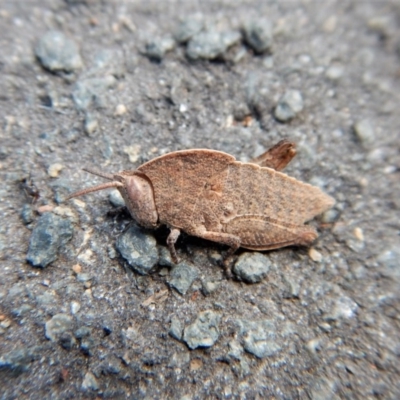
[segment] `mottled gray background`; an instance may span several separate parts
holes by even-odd
[[[396,399],[400,397],[399,360],[400,209],[399,154],[400,3],[396,1],[194,1],[1,1],[0,6],[0,283],[0,395],[1,399],[86,398],[163,398],[186,399],[217,398],[337,399],[342,398]],[[154,157],[174,150],[199,147],[226,151],[244,162],[286,136],[298,144],[298,155],[285,172],[320,187],[338,201],[332,211],[311,222],[321,235],[311,249],[289,248],[260,254],[239,251],[235,279],[227,280],[218,264],[223,247],[183,235],[176,246],[183,263],[172,268],[165,252],[166,229],[151,233],[137,228],[126,213],[116,210],[121,199],[104,191],[65,203],[60,202],[68,192],[103,181],[80,170],[87,165],[108,172],[134,168]],[[172,38],[183,21],[193,25],[204,24],[212,44],[197,61],[189,58],[191,45],[177,44]],[[243,27],[256,23],[266,17],[272,26],[265,52],[257,54],[243,40]],[[278,122],[273,111],[284,94],[294,89],[304,102],[288,121]]]

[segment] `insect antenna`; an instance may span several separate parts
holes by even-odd
[[[113,174],[109,174],[104,172],[99,171],[89,168],[83,168],[83,170],[94,175],[96,175],[104,178],[109,180],[113,180],[114,179]]]
[[[93,192],[105,189],[112,188],[122,187],[123,185],[122,183],[117,181],[112,181],[114,182],[109,182],[102,184],[89,188],[83,189],[73,193],[66,198],[66,201],[72,198],[87,194]]]

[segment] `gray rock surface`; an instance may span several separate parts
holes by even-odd
[[[220,333],[219,330],[219,326],[221,315],[211,310],[207,310],[200,313],[192,324],[185,327],[184,332],[183,339],[186,343],[190,349],[195,349],[199,347],[209,347],[213,346],[218,339]]]
[[[286,122],[294,118],[297,114],[303,110],[303,99],[302,95],[299,91],[295,90],[287,90],[281,98],[278,103],[274,111],[275,118],[281,122]]]
[[[169,333],[171,336],[172,337],[177,340],[181,340],[182,338],[183,331],[183,327],[181,322],[178,318],[174,316],[171,320],[171,324],[170,326]]]
[[[280,351],[281,351],[281,346],[277,338],[277,330],[274,322],[267,320],[254,321],[242,320],[238,321],[240,328],[240,333],[243,339],[243,345],[245,350],[259,358],[264,358],[272,356]]]
[[[80,69],[83,65],[77,44],[66,36],[63,32],[57,31],[49,31],[39,39],[35,49],[35,53],[43,66],[51,71],[56,72],[58,71],[73,72]]]
[[[105,75],[107,76],[100,77],[86,78],[78,81],[75,86],[72,93],[73,98],[76,106],[78,110],[84,110],[88,109],[92,106],[96,108],[102,108],[106,106],[106,102],[105,97],[107,90],[115,86],[116,84],[116,78],[112,75]]]
[[[162,60],[166,53],[174,49],[175,45],[175,42],[173,38],[168,36],[161,37],[155,38],[147,43],[145,46],[144,54],[152,60],[160,62]]]
[[[118,237],[116,244],[118,250],[124,258],[135,271],[143,275],[148,274],[158,262],[159,258],[155,237],[134,224],[131,227]]]
[[[212,31],[205,31],[197,34],[188,42],[186,51],[187,57],[193,60],[202,59],[212,60],[222,55],[230,47],[240,41],[240,33],[236,31],[228,31],[224,32]]]
[[[57,259],[59,249],[63,247],[71,239],[73,232],[73,228],[71,222],[67,219],[56,215],[52,213],[46,213],[40,217],[37,224],[32,233],[29,244],[29,248],[27,256],[27,260],[34,266],[45,268],[45,267]]]
[[[244,253],[240,255],[235,264],[233,268],[233,272],[240,278],[244,281],[250,283],[255,283],[259,282],[267,275],[271,265],[269,258],[265,255],[260,253],[252,252],[254,253]]]
[[[60,339],[63,335],[72,331],[74,322],[73,317],[66,314],[61,313],[53,316],[50,320],[46,322],[45,327],[45,333],[46,337],[52,341],[56,341]]]
[[[91,391],[91,390],[95,391],[99,389],[99,385],[97,380],[93,374],[94,373],[88,372],[87,372],[84,377],[84,379],[82,383],[82,389],[85,391]]]
[[[5,371],[9,371],[13,376],[17,376],[29,370],[31,364],[34,360],[38,358],[39,354],[39,349],[35,348],[21,348],[10,351],[12,352],[1,354],[0,359],[0,373]]]
[[[361,144],[368,147],[369,146],[374,142],[375,138],[375,134],[373,126],[371,122],[372,121],[366,120],[368,119],[364,119],[356,122],[353,127],[354,132],[357,138]]]
[[[185,43],[189,40],[195,35],[199,33],[204,27],[204,21],[202,17],[198,15],[199,16],[190,16],[183,19],[178,25],[174,33],[174,39],[179,43]]]
[[[173,288],[183,295],[188,291],[194,280],[198,277],[199,273],[197,268],[184,262],[180,263],[180,264],[173,266],[170,275],[168,282]]]
[[[266,19],[261,19],[257,20],[251,20],[244,24],[243,29],[244,36],[245,40],[249,46],[253,48],[255,52],[259,53],[263,53],[271,50],[272,42],[273,38],[272,29],[272,25],[270,21]]]

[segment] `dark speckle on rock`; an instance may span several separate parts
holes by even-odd
[[[73,229],[72,224],[69,219],[63,218],[52,213],[46,213],[40,217],[36,226],[33,231],[30,239],[29,248],[27,256],[27,260],[34,266],[44,268],[52,262],[56,260],[58,255],[59,249],[65,245],[71,238],[73,233]]]

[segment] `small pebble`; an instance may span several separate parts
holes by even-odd
[[[246,320],[239,320],[238,323],[240,328],[240,332],[243,338],[244,348],[247,352],[253,354],[257,357],[262,359],[273,355],[280,351],[282,347],[277,338],[277,330],[275,324],[269,320],[252,321]]]
[[[321,219],[323,223],[332,223],[336,221],[339,217],[339,213],[338,211],[334,209],[331,209],[323,213]]]
[[[357,121],[353,126],[353,129],[356,136],[361,144],[367,146],[371,144],[375,141],[375,133],[374,128],[372,124],[369,120],[364,119],[364,120]]]
[[[71,307],[71,314],[75,315],[76,314],[78,313],[81,307],[80,303],[76,302],[77,301],[72,301],[71,304],[70,309]]]
[[[51,71],[56,72],[58,71],[73,72],[81,68],[83,64],[78,47],[75,42],[65,36],[62,32],[56,31],[50,31],[43,35],[37,44],[35,50],[35,54],[43,66]]]
[[[343,75],[344,71],[344,67],[341,65],[336,64],[329,67],[326,71],[326,77],[331,80],[334,81],[336,81],[340,79]]]
[[[324,22],[323,26],[323,30],[327,33],[332,33],[336,29],[337,23],[337,19],[336,15],[332,15]]]
[[[184,104],[180,104],[179,109],[179,110],[181,113],[185,113],[188,109],[188,107]]]
[[[73,265],[72,269],[75,274],[80,274],[82,270],[82,268],[80,264],[77,264]]]
[[[240,33],[235,31],[222,32],[212,31],[205,32],[201,32],[193,37],[188,43],[186,51],[188,58],[193,60],[202,59],[206,59],[210,60],[215,59],[223,54],[229,48],[240,41]]]
[[[150,234],[146,231],[136,225],[132,225],[130,228],[119,236],[116,243],[116,247],[122,256],[137,273],[144,275],[148,274],[159,261],[159,257],[156,240],[153,235]]]
[[[73,318],[66,314],[57,314],[53,316],[50,320],[46,322],[45,327],[45,333],[46,337],[52,341],[57,341],[63,334],[72,330],[73,326]]]
[[[277,120],[281,122],[286,122],[294,118],[297,114],[303,110],[303,98],[300,92],[296,90],[290,90],[285,93],[279,101],[274,111],[274,115]]]
[[[48,169],[48,175],[53,178],[57,178],[59,175],[59,174],[64,167],[63,165],[59,163],[55,163],[55,164],[50,165]]]
[[[247,22],[243,27],[244,38],[247,44],[257,53],[263,53],[271,50],[272,42],[272,26],[269,20],[261,19]]]
[[[118,104],[115,110],[114,115],[117,116],[121,116],[125,114],[126,114],[127,110],[126,106],[123,104]]]
[[[209,295],[218,289],[220,285],[220,282],[206,280],[202,282],[202,291],[205,296]]]
[[[24,204],[21,213],[21,217],[25,225],[29,225],[30,223],[34,221],[35,217],[33,209],[31,205],[29,204]]]
[[[185,43],[202,30],[204,26],[203,18],[199,15],[200,16],[194,16],[188,17],[181,22],[177,28],[174,34],[175,40],[179,43]]]
[[[190,371],[196,371],[202,368],[203,366],[203,361],[200,359],[196,358],[192,360],[191,360],[189,368],[190,368]]]
[[[85,132],[88,136],[92,136],[95,131],[97,131],[99,127],[99,125],[98,121],[95,116],[91,113],[87,113],[85,117],[84,124],[84,128]]]
[[[311,247],[309,250],[309,257],[315,262],[321,262],[323,258],[321,253],[319,252],[315,249]]]
[[[45,268],[49,264],[57,259],[59,249],[64,247],[67,242],[72,238],[73,228],[71,221],[69,219],[65,219],[52,213],[45,213],[39,218],[38,222],[31,235],[27,257],[27,260],[34,266]]]
[[[99,385],[95,377],[91,372],[87,372],[82,383],[82,388],[84,391],[88,391],[92,390],[95,391],[99,389]]]
[[[353,232],[353,233],[357,240],[362,241],[364,241],[364,237],[363,230],[361,229],[362,228],[356,227]]]
[[[199,274],[199,270],[195,267],[183,262],[174,266],[170,274],[169,285],[179,292],[180,294],[184,295],[189,289],[193,282],[197,278]]]
[[[115,207],[123,207],[125,206],[125,202],[121,194],[118,190],[114,189],[116,190],[112,190],[109,195],[109,200],[111,204]]]
[[[130,163],[136,163],[138,160],[140,155],[141,147],[140,145],[136,144],[135,145],[127,146],[126,145],[123,149],[123,152],[128,155]]]
[[[259,282],[268,274],[271,264],[269,259],[266,255],[259,253],[255,252],[251,253],[247,252],[240,255],[233,268],[233,272],[238,276],[244,281],[250,283],[255,283]]]
[[[183,339],[187,344],[190,349],[195,349],[199,347],[210,347],[215,344],[218,339],[219,335],[219,325],[221,317],[220,315],[212,310],[207,310],[198,314],[196,320],[189,326],[185,327],[184,332]]]
[[[182,339],[183,327],[181,321],[175,316],[173,316],[171,320],[171,323],[169,333],[173,338],[179,341]]]
[[[151,60],[159,62],[162,60],[166,53],[174,49],[175,45],[175,42],[173,38],[168,36],[164,36],[166,37],[156,38],[148,43],[146,44],[144,54]]]
[[[50,205],[51,204],[47,204],[39,207],[35,210],[41,215],[45,213],[50,212],[54,210],[54,206]]]
[[[5,329],[9,328],[11,325],[11,320],[9,319],[4,319],[4,320],[0,322],[0,326]]]
[[[85,110],[89,109],[92,105],[97,108],[106,107],[106,101],[105,97],[107,92],[117,84],[117,80],[114,76],[109,74],[103,77],[99,77],[87,78],[77,81],[72,92],[72,96],[76,107],[79,110]]]

